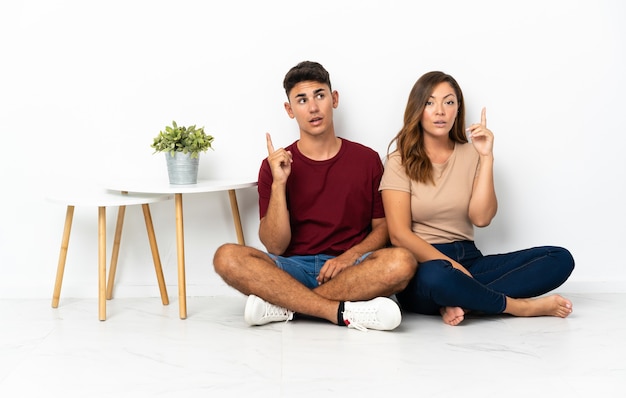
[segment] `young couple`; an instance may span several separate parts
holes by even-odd
[[[493,179],[493,134],[487,127],[485,109],[479,122],[464,129],[465,111],[462,91],[454,78],[441,72],[429,72],[418,79],[409,96],[402,129],[391,142],[396,147],[386,157],[385,167],[375,150],[336,136],[332,114],[339,104],[339,93],[332,89],[329,74],[320,63],[305,61],[292,68],[285,76],[283,84],[288,99],[284,106],[289,117],[297,121],[300,138],[287,147],[275,148],[270,135],[266,135],[268,156],[261,164],[258,181],[260,219],[259,236],[267,252],[236,244],[224,244],[216,251],[213,262],[216,271],[226,283],[248,296],[244,313],[244,320],[251,325],[290,320],[297,314],[324,319],[341,326],[359,329],[393,330],[401,323],[401,310],[425,314],[440,314],[447,325],[459,325],[468,311],[486,314],[509,314],[515,316],[549,316],[566,317],[572,312],[572,302],[557,294],[542,296],[566,281],[574,267],[574,261],[567,249],[551,246],[538,247],[505,254],[484,255],[475,247],[473,226],[486,227],[496,214],[497,203]]]

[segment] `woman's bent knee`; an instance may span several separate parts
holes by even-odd
[[[456,272],[449,261],[441,259],[442,260],[432,260],[420,264],[420,268],[417,274],[417,283],[420,285],[430,286],[434,288],[447,288],[450,277],[450,273]]]
[[[571,252],[564,248],[560,247],[551,247],[550,250],[551,251],[550,255],[555,258],[558,265],[562,270],[563,274],[567,277],[572,273],[575,267],[575,261]]]

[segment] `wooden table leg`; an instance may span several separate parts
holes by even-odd
[[[149,205],[147,204],[142,204],[145,222],[153,259],[159,287],[163,305],[169,305],[169,300],[164,277],[155,235]]]
[[[119,251],[124,220],[126,206],[121,205],[118,209],[118,213],[113,245],[110,264],[109,271],[108,281],[106,291],[106,299],[108,300],[112,299],[112,294],[116,272],[119,255]]]
[[[98,211],[98,286],[99,319],[103,322],[106,318],[106,206],[99,206]]]
[[[237,236],[238,243],[245,246],[245,242],[243,232],[237,200],[235,189],[228,190],[233,219]]]
[[[68,204],[67,208],[63,234],[57,269],[57,274],[53,293],[52,304],[52,308],[57,308],[59,303],[60,294],[66,261],[67,254],[72,223],[74,210],[74,206]]]
[[[184,249],[184,236],[183,213],[182,193],[175,193],[176,226],[177,254],[178,266],[178,284],[179,306],[180,319],[186,319],[187,315],[186,300],[185,262]]]

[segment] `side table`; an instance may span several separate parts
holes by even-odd
[[[52,308],[58,307],[68,248],[75,206],[98,207],[98,289],[99,319],[103,322],[106,318],[106,300],[111,298],[117,263],[125,210],[126,205],[142,205],[149,241],[163,305],[170,304],[167,293],[150,211],[149,204],[171,199],[172,195],[140,194],[129,194],[125,192],[116,192],[96,187],[74,188],[56,192],[48,195],[47,200],[67,206],[64,228],[52,301]],[[118,210],[116,229],[109,273],[108,288],[106,281],[106,208],[110,206],[117,206]]]
[[[173,194],[175,199],[176,238],[177,244],[179,312],[181,319],[186,319],[187,315],[186,298],[185,262],[184,249],[183,194],[216,192],[227,191],[229,195],[233,220],[239,244],[245,244],[235,190],[257,186],[257,180],[198,180],[197,184],[179,185],[172,185],[166,180],[136,179],[138,180],[121,181],[108,184],[107,188],[113,190],[140,193],[161,194]]]

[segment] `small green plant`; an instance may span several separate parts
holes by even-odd
[[[174,120],[171,126],[166,126],[165,131],[160,131],[158,135],[154,139],[153,144],[150,146],[155,149],[154,153],[161,152],[169,152],[173,157],[176,152],[191,153],[191,158],[198,158],[200,152],[205,152],[209,149],[213,149],[212,144],[214,137],[205,133],[204,127],[198,128],[194,125],[188,127],[178,126]]]

